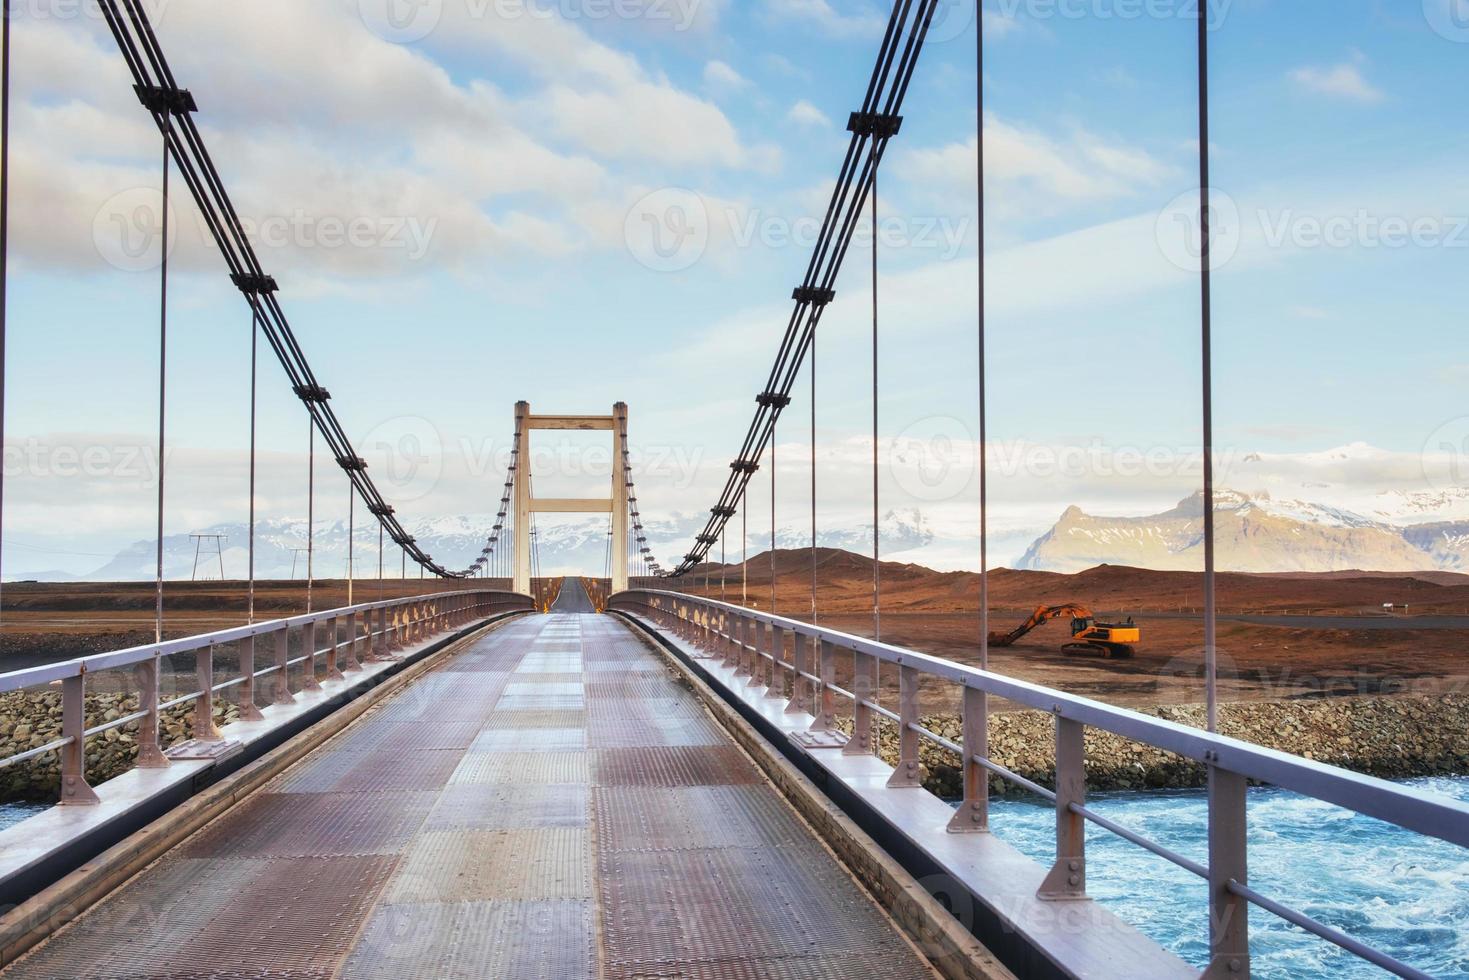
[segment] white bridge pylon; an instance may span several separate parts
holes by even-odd
[[[517,460],[521,470],[515,481],[516,525],[514,590],[523,594],[531,593],[530,516],[537,513],[610,513],[612,521],[612,594],[628,589],[628,497],[623,465],[628,415],[627,403],[617,402],[609,416],[557,415],[532,415],[529,403],[523,401],[516,404]],[[530,433],[537,430],[582,431],[610,430],[613,441],[611,496],[607,499],[535,499],[531,493],[530,480],[531,453]]]

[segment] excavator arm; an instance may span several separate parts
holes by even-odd
[[[1081,619],[1094,619],[1093,614],[1084,606],[1072,604],[1047,607],[1043,606],[1037,608],[1027,620],[1014,630],[1008,633],[991,632],[989,636],[989,646],[994,647],[1007,647],[1013,645],[1030,632],[1049,621],[1060,618]]]

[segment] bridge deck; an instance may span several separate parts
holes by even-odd
[[[558,614],[516,621],[426,675],[139,876],[4,974],[22,978],[260,977],[319,978],[720,977],[933,977],[921,957],[654,655],[612,617]]]

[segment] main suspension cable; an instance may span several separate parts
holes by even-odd
[[[260,321],[260,327],[291,383],[334,457],[393,541],[423,569],[443,577],[460,577],[435,562],[406,531],[370,477],[331,406],[329,393],[322,387],[307,360],[277,298],[278,284],[264,271],[192,116],[199,110],[191,93],[178,85],[139,0],[97,0],[103,16],[134,79],[137,96],[155,120],[170,155],[226,265],[232,280]]]
[[[792,292],[795,303],[764,390],[758,395],[756,411],[722,493],[693,549],[673,572],[680,576],[702,563],[747,492],[749,482],[774,435],[774,423],[790,402],[790,394],[825,310],[835,297],[834,287],[871,188],[873,174],[879,168],[890,140],[899,133],[902,121],[900,111],[939,0],[900,0],[892,10],[861,109],[851,115],[848,125],[851,138],[803,283]]]

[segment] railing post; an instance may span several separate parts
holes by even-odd
[[[339,664],[340,644],[338,616],[325,620],[325,627],[328,633],[327,658],[327,679],[339,681],[344,679]]]
[[[276,666],[273,702],[278,705],[289,705],[295,703],[295,699],[290,690],[289,681],[289,627],[283,625],[276,634]]]
[[[239,718],[243,721],[258,721],[264,718],[256,704],[255,659],[255,636],[250,636],[241,641],[239,657],[242,679],[238,694]]]
[[[63,679],[62,704],[63,708],[62,735],[71,741],[61,749],[61,774],[60,805],[87,806],[100,804],[100,800],[85,779],[85,673]]]
[[[733,653],[733,663],[736,678],[749,678],[748,664],[749,660],[747,646],[750,641],[748,625],[750,621],[745,617],[738,614],[735,618],[734,632],[735,646]]]
[[[988,693],[978,688],[965,687],[961,723],[963,727],[962,743],[964,757],[962,761],[963,801],[956,811],[947,828],[950,833],[988,832],[988,808],[989,772],[977,762],[975,757],[988,759]]]
[[[1210,764],[1208,771],[1208,810],[1210,925],[1211,962],[1203,976],[1209,980],[1220,978],[1248,978],[1251,974],[1248,922],[1248,901],[1228,889],[1231,881],[1247,884],[1247,836],[1246,803],[1247,780],[1242,776]]]
[[[772,622],[769,628],[769,648],[770,658],[767,663],[766,686],[764,697],[771,700],[785,698],[783,660],[784,632]]]
[[[214,646],[210,644],[196,652],[196,675],[201,694],[195,702],[193,738],[202,741],[218,741],[221,737],[213,719],[214,694],[213,690],[214,678],[213,662],[214,656]]]
[[[320,684],[316,674],[317,638],[317,625],[314,621],[305,625],[302,630],[303,653],[306,658],[303,663],[303,691],[320,690]]]
[[[134,678],[139,690],[139,710],[149,712],[140,722],[137,735],[138,747],[136,767],[146,769],[166,768],[170,763],[160,747],[159,681],[160,658],[156,655],[134,666]]]
[[[374,658],[380,660],[388,660],[390,656],[389,611],[387,606],[381,606],[377,611],[377,634],[372,638]]]
[[[1072,809],[1072,803],[1080,806],[1085,804],[1084,727],[1082,723],[1056,716],[1056,862],[1038,890],[1038,897],[1044,900],[1077,900],[1086,898],[1085,839],[1084,817]]]
[[[805,713],[811,710],[810,683],[804,675],[810,672],[808,660],[808,637],[801,633],[793,631],[793,687],[791,697],[784,712],[791,714]]]
[[[866,702],[874,696],[877,684],[877,662],[876,657],[853,651],[853,692],[855,696],[852,735],[842,750],[845,755],[872,755],[874,747],[874,714]]]
[[[348,639],[346,644],[347,662],[343,672],[354,672],[362,670],[359,648],[361,640],[358,625],[358,615],[355,611],[348,614],[347,619],[347,633]]]
[[[832,732],[837,730],[835,711],[835,694],[831,687],[835,682],[835,648],[829,641],[821,640],[819,644],[819,674],[821,682],[817,691],[813,708],[814,719],[810,727],[810,731]]]
[[[921,788],[923,777],[920,736],[913,728],[920,720],[920,677],[916,668],[901,666],[900,671],[899,720],[899,761],[887,784],[888,788]]]
[[[762,676],[763,652],[766,642],[766,631],[763,623],[752,617],[747,620],[747,637],[749,641],[748,661],[749,665],[749,672],[746,685],[754,686],[759,684]]]

